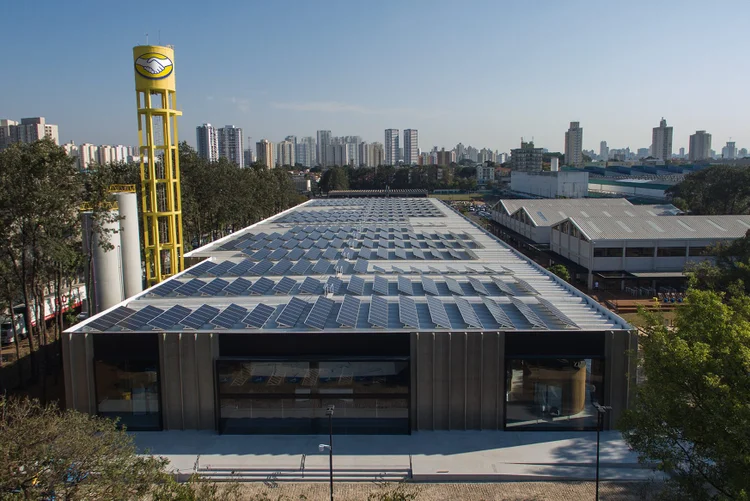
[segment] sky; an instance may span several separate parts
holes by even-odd
[[[0,118],[43,116],[60,127],[60,142],[136,145],[138,137],[131,47],[148,42],[174,46],[180,139],[195,145],[195,127],[203,123],[240,126],[253,143],[263,138],[276,142],[288,135],[314,136],[317,129],[331,130],[333,135],[359,135],[366,141],[383,141],[384,128],[418,129],[421,150],[454,146],[459,142],[508,152],[524,138],[553,151],[562,151],[569,122],[579,121],[584,130],[583,148],[598,151],[600,141],[606,140],[610,148],[650,146],[652,130],[663,116],[674,129],[674,151],[687,146],[689,134],[707,129],[718,152],[730,137],[741,147],[750,147],[749,65],[746,22],[750,14],[750,1],[638,0],[531,0],[445,1],[441,0],[195,1],[37,0],[4,4],[0,25],[6,45],[6,63],[0,79]]]

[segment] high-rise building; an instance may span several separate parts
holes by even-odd
[[[344,143],[343,140],[338,140],[326,146],[326,160],[328,163],[327,167],[349,165],[351,160],[349,156],[350,149],[348,144]]]
[[[735,159],[737,155],[736,156],[737,150],[734,142],[727,142],[725,147],[722,150],[722,158],[727,159]]]
[[[295,162],[305,167],[310,168],[314,166],[315,162],[315,154],[316,152],[315,148],[316,142],[314,137],[308,136],[300,139],[295,148]]]
[[[583,155],[582,150],[583,134],[583,130],[580,126],[579,122],[570,122],[570,126],[568,130],[565,134],[565,155],[564,160],[567,165],[575,166],[579,167],[583,165]]]
[[[80,169],[87,170],[99,161],[98,146],[93,144],[85,143],[80,145],[78,149],[79,153],[79,157]]]
[[[446,151],[445,148],[442,148],[441,151],[437,152],[437,159],[436,163],[440,166],[448,166],[452,163],[453,159],[453,151]]]
[[[295,143],[289,140],[284,140],[277,144],[276,162],[275,162],[277,166],[294,166],[295,162]]]
[[[209,123],[205,123],[196,128],[197,152],[200,157],[212,162],[218,160],[219,156],[218,137],[216,129]]]
[[[48,124],[44,117],[35,117],[31,118],[23,118],[20,123],[15,121],[6,119],[0,120],[0,150],[16,142],[31,143],[46,137],[52,140],[55,144],[59,144],[58,126],[53,124]]]
[[[543,148],[535,148],[533,142],[521,142],[521,148],[511,150],[511,169],[514,171],[524,171],[537,172],[542,171],[543,153]]]
[[[403,146],[404,150],[403,164],[407,165],[417,165],[419,156],[418,133],[418,129],[404,129],[404,142]]]
[[[709,159],[711,158],[711,135],[704,130],[701,130],[690,136],[689,145],[689,161],[699,161]]]
[[[738,154],[739,158],[744,158],[748,156],[748,152],[747,148],[741,148]]]
[[[462,143],[458,143],[455,148],[455,161],[458,162],[464,159],[465,157],[465,147]],[[449,164],[444,164],[447,165]]]
[[[601,141],[600,144],[600,150],[599,154],[600,160],[605,161],[607,161],[609,157],[609,148],[607,144],[607,141]]]
[[[245,166],[244,161],[243,132],[242,128],[239,128],[232,125],[228,125],[218,129],[218,149],[220,158],[226,158],[237,165],[241,168]]]
[[[684,159],[685,157],[685,149],[686,148],[682,147],[680,148],[679,149],[679,158]]]
[[[264,165],[268,169],[273,168],[274,164],[274,144],[265,139],[260,139],[262,140],[256,143],[257,159],[259,164]]]
[[[385,129],[385,140],[384,144],[385,150],[385,165],[395,165],[398,163],[399,145],[399,129]]]
[[[370,162],[368,166],[373,167],[377,167],[385,164],[385,152],[384,145],[379,142],[374,142],[369,145],[369,154],[368,154]]]
[[[652,135],[652,143],[650,153],[652,157],[663,160],[670,160],[672,156],[673,127],[667,125],[667,121],[662,117],[659,127],[653,128]]]
[[[250,147],[249,147],[244,150],[244,157],[245,165],[246,167],[250,166],[255,163],[256,159],[255,154],[252,148]],[[250,139],[249,136],[248,139]]]
[[[331,144],[331,130],[317,130],[317,137],[316,163],[323,168],[329,167],[329,163],[326,157],[327,150],[327,146]]]
[[[106,165],[115,162],[115,147],[108,145],[100,145],[98,148],[98,157],[97,161],[99,165]]]

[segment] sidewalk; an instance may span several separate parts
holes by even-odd
[[[333,436],[335,477],[342,481],[358,481],[379,479],[394,480],[410,477],[413,481],[432,482],[541,481],[593,480],[595,476],[596,436],[595,432],[417,432],[409,436],[345,435]],[[212,432],[134,432],[138,448],[169,458],[173,468],[182,473],[198,472],[212,477],[232,475],[241,480],[315,481],[328,478],[328,454],[319,452],[318,445],[329,441],[327,436],[303,435],[219,435]],[[639,481],[655,478],[653,471],[638,464],[636,455],[629,450],[617,431],[601,433],[600,476],[602,480]]]

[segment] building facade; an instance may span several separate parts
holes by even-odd
[[[521,148],[511,150],[511,169],[515,171],[538,172],[542,172],[543,152],[543,148],[535,148],[533,142],[522,142]]]
[[[385,165],[397,165],[399,158],[399,129],[385,129],[385,140],[384,144],[385,152]]]
[[[295,143],[287,139],[278,143],[277,142],[276,152],[277,150],[275,166],[294,166],[296,161],[295,158]]]
[[[325,168],[330,166],[328,161],[326,157],[327,150],[327,146],[331,144],[331,130],[317,130],[317,146],[316,161],[319,166]]]
[[[311,136],[307,136],[300,139],[296,146],[296,153],[295,151],[296,162],[305,167],[310,168],[315,167],[315,161],[316,143],[315,138]]]
[[[274,145],[266,139],[262,139],[262,140],[256,143],[256,147],[258,162],[263,165],[268,169],[273,168],[275,164]]]
[[[245,166],[244,161],[243,130],[232,125],[226,125],[225,127],[218,129],[218,143],[219,157],[227,159],[242,168]]]
[[[612,406],[604,426],[616,422],[632,397],[638,336],[626,322],[433,198],[385,198],[314,199],[192,252],[185,257],[195,264],[183,273],[65,331],[62,340],[66,405],[81,412],[119,418],[131,430],[212,430],[222,433],[327,433],[326,407],[335,405],[331,423],[334,433],[406,434],[418,430],[596,430],[595,402]],[[240,252],[257,254],[259,260],[234,257]],[[294,243],[316,241],[309,249]]]
[[[402,159],[405,165],[416,165],[418,162],[419,153],[418,130],[414,129],[404,129],[404,143],[403,147],[404,151],[404,158]]]
[[[670,160],[672,156],[673,127],[667,125],[667,121],[662,117],[659,127],[652,128],[652,137],[651,156],[661,160]]]
[[[50,139],[57,145],[59,145],[59,134],[57,125],[47,123],[44,117],[22,118],[20,123],[15,121],[6,119],[0,120],[0,150],[14,143],[18,142],[25,143],[31,143],[37,141],[46,137]]]
[[[511,171],[511,183],[510,187],[512,191],[548,198],[582,198],[588,196],[589,184],[589,172],[583,171],[561,171],[539,172]]]
[[[689,150],[688,157],[690,161],[697,161],[706,160],[712,158],[711,151],[711,134],[706,132],[705,130],[701,130],[690,136],[689,143]]]
[[[196,128],[197,152],[200,157],[212,162],[217,161],[219,158],[218,136],[216,128],[209,123],[204,124],[197,127]]]
[[[737,149],[734,142],[727,142],[725,147],[722,150],[722,158],[726,159],[730,159],[732,160],[737,158]]]
[[[582,150],[583,134],[583,128],[581,128],[579,122],[570,122],[570,126],[568,130],[565,134],[565,163],[572,166],[581,167],[583,164],[583,154]]]

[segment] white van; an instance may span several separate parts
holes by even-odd
[[[7,315],[0,316],[0,344],[5,345],[13,343],[15,342],[12,321],[11,317]],[[16,327],[16,333],[20,339],[26,338],[26,326],[24,320],[24,316],[21,314],[15,314],[14,316]]]

